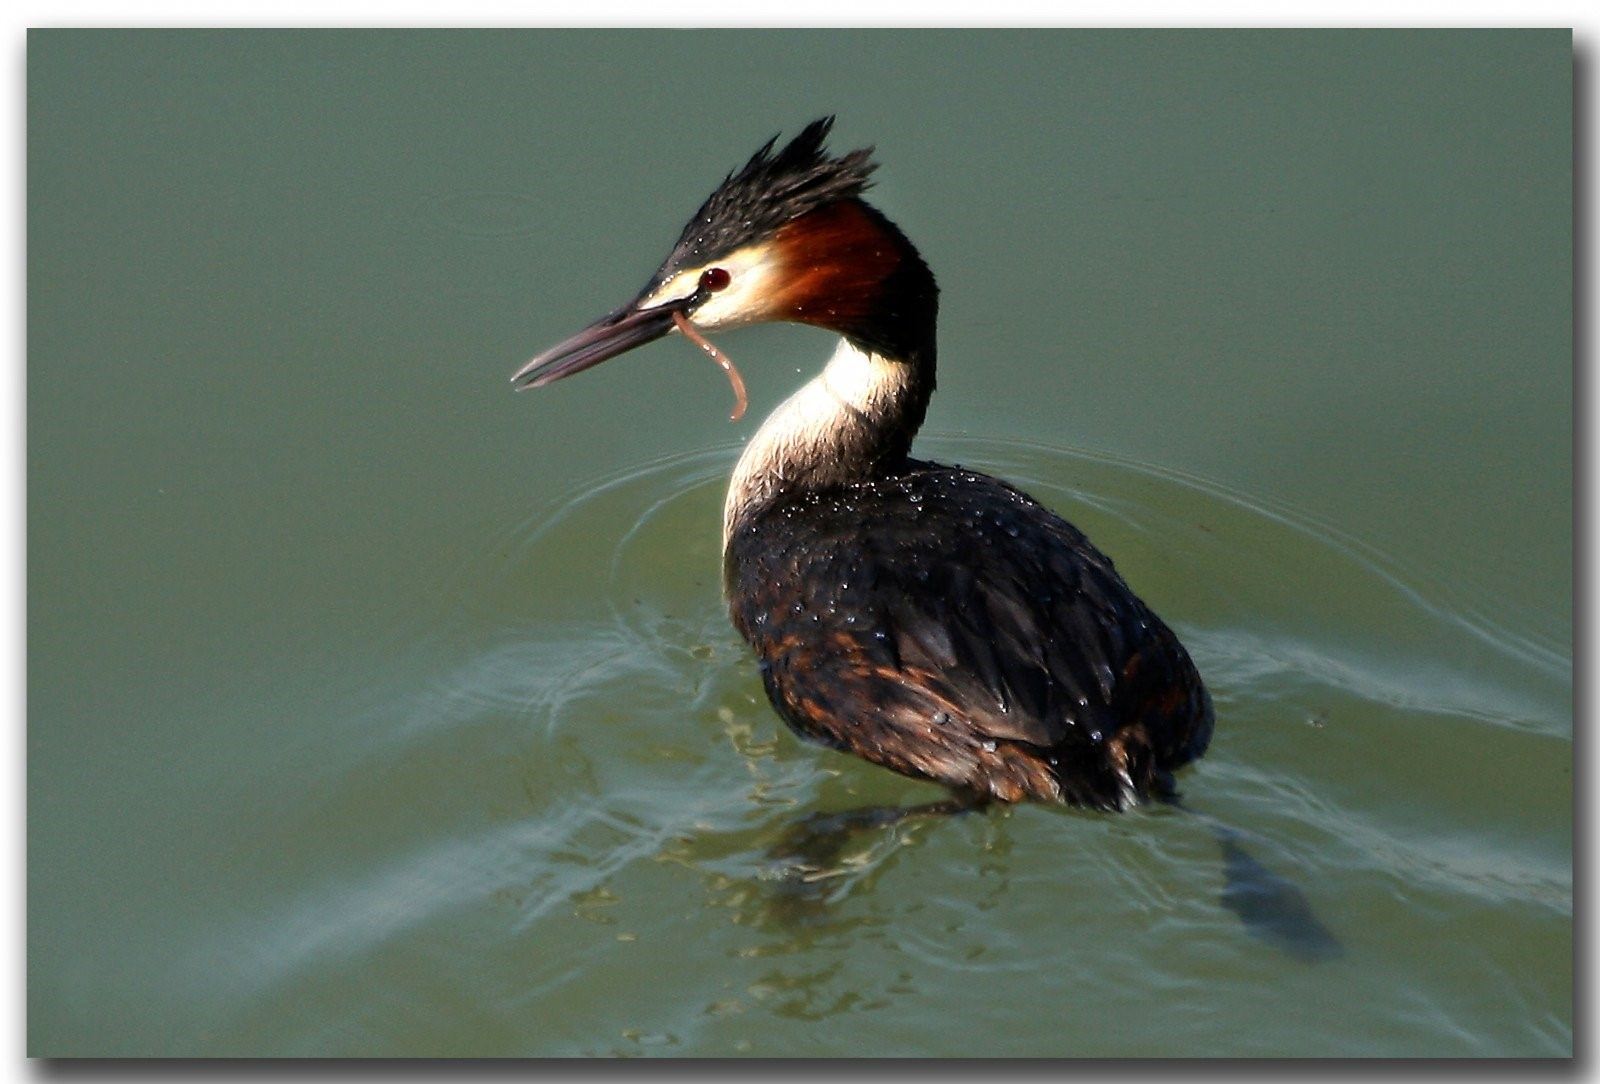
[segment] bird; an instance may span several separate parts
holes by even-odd
[[[935,389],[939,290],[933,273],[905,233],[863,198],[877,166],[871,146],[835,155],[826,146],[834,117],[815,119],[781,147],[775,135],[718,185],[688,222],[664,261],[632,300],[528,361],[511,378],[518,390],[544,386],[673,333],[693,338],[762,322],[795,322],[832,332],[838,344],[821,372],[775,409],[749,439],[732,472],[722,514],[722,580],[730,619],[755,654],[766,695],[781,718],[801,737],[947,789],[946,809],[1034,801],[1114,811],[1177,795],[1173,772],[1204,754],[1215,724],[1211,697],[1186,648],[1083,533],[1023,490],[983,472],[917,458],[911,448]]]

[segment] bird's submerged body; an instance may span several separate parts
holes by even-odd
[[[1015,488],[984,474],[910,459],[897,471],[833,489],[782,497],[734,526],[725,555],[725,577],[732,621],[756,651],[768,697],[791,727],[805,736],[910,775],[941,782],[976,800],[1045,800],[1116,809],[1170,787],[1170,772],[1203,751],[1212,725],[1209,700],[1182,645],[1077,529]]]
[[[530,362],[514,379],[525,387],[551,382],[686,324],[710,330],[766,320],[791,320],[829,328],[843,336],[828,367],[775,411],[752,438],[733,475],[724,512],[724,584],[732,621],[755,650],[768,696],[788,725],[807,738],[953,789],[962,802],[1043,800],[1115,810],[1171,788],[1171,772],[1204,752],[1213,724],[1211,700],[1185,649],[1081,532],[1016,488],[979,472],[917,460],[909,452],[935,384],[937,286],[905,235],[859,198],[872,166],[864,150],[833,159],[822,150],[827,121],[815,123],[775,154],[770,143],[719,187],[690,223],[672,254],[635,301]]]

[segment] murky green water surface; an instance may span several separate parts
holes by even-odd
[[[1563,1054],[1571,1050],[1570,44],[1565,33],[742,33],[49,33],[29,39],[29,1024],[35,1054],[682,1054],[687,1055]],[[513,396],[504,379],[524,358],[632,293],[710,186],[773,131],[837,110],[839,144],[879,144],[879,203],[921,246],[944,286],[941,377],[922,451],[1013,478],[1086,529],[1187,642],[1218,700],[1213,751],[1181,779],[1189,804],[1233,828],[1255,862],[1300,890],[1340,948],[1312,961],[1255,936],[1227,904],[1230,864],[1204,819],[1161,808],[1115,817],[1031,807],[865,834],[806,892],[773,878],[767,853],[807,814],[936,798],[936,790],[794,740],[764,703],[755,667],[720,610],[717,548],[722,479],[754,425],[832,346],[809,328],[756,329],[723,339],[753,387],[751,418],[730,426],[722,378],[682,342],[661,343],[548,391]]]

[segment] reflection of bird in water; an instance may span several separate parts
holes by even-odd
[[[742,410],[743,383],[699,333],[766,321],[795,321],[830,329],[842,337],[824,371],[776,410],[757,431],[735,468],[724,508],[724,581],[733,623],[757,653],[767,694],[781,716],[800,735],[951,790],[948,800],[910,809],[865,811],[851,827],[878,826],[909,816],[1029,799],[1116,810],[1173,792],[1171,772],[1204,753],[1214,724],[1210,697],[1183,646],[1081,532],[1016,488],[981,473],[915,459],[909,452],[935,386],[937,288],[932,274],[904,233],[860,198],[875,167],[865,149],[833,158],[823,147],[832,118],[815,121],[779,150],[771,140],[707,198],[666,260],[635,299],[527,363],[512,379],[519,388],[545,385],[677,330],[714,353],[733,377]]]

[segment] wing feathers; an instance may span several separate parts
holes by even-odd
[[[1103,746],[1153,694],[1149,682],[1188,683],[1204,694],[1181,647],[1080,532],[1012,487],[973,472],[922,464],[908,475],[856,484],[835,497],[812,494],[748,520],[733,530],[727,553],[730,606],[739,629],[783,676],[768,686],[774,702],[799,729],[902,770],[952,781],[994,752],[997,743],[1022,743],[1041,761],[1092,757],[1108,774]],[[944,762],[942,772],[931,772],[919,757]],[[883,726],[867,739],[851,727]]]

